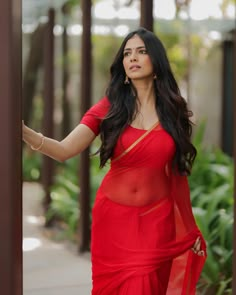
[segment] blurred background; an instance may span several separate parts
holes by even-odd
[[[192,174],[189,178],[193,208],[197,222],[208,244],[208,258],[198,286],[199,294],[232,294],[233,222],[233,203],[234,181],[233,152],[234,135],[233,128],[233,117],[235,113],[233,102],[233,72],[235,72],[236,13],[234,0],[155,0],[151,1],[131,0],[101,0],[93,1],[91,6],[83,7],[80,0],[23,0],[22,38],[23,54],[23,116],[26,124],[36,130],[59,140],[68,134],[79,122],[81,117],[88,107],[103,97],[109,78],[109,68],[124,36],[129,32],[141,25],[153,30],[163,42],[182,93],[194,114],[194,125],[193,141],[199,151]],[[89,250],[90,212],[98,186],[107,169],[99,170],[99,157],[89,157],[89,153],[95,152],[100,144],[98,138],[87,153],[63,163],[56,163],[25,146],[23,152],[23,173],[24,185],[30,190],[36,182],[40,188],[40,199],[43,209],[40,217],[48,237],[58,242],[69,241],[78,248],[78,254]],[[25,242],[25,250],[29,246]]]

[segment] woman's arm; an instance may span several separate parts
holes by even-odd
[[[23,140],[34,149],[39,151],[44,154],[58,161],[62,162],[80,153],[88,147],[92,142],[96,136],[92,130],[84,124],[80,124],[65,138],[61,141],[58,141],[51,138],[45,137],[41,134],[28,127],[23,123]]]
[[[81,120],[79,125],[65,138],[60,142],[51,138],[45,137],[40,133],[35,132],[34,130],[24,125],[24,122],[22,122],[23,126],[23,139],[26,143],[30,145],[32,149],[37,150],[46,155],[58,161],[62,162],[80,153],[88,147],[99,133],[100,131],[100,125],[102,120],[108,112],[110,105],[108,98],[104,97],[97,103],[88,110],[83,116]]]

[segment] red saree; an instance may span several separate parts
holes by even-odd
[[[195,294],[197,284],[206,256],[202,257],[193,253],[191,249],[199,235],[201,237],[202,249],[206,251],[206,245],[193,217],[187,178],[179,175],[173,174],[169,168],[175,151],[174,139],[159,125],[151,132],[128,153],[116,161],[113,160],[118,156],[146,131],[128,126],[124,131],[116,146],[110,168],[99,187],[92,213],[92,240],[91,244],[92,264],[92,274],[93,284],[92,295],[191,295]],[[95,134],[99,134],[99,124],[109,108],[109,101],[105,97],[84,115],[81,122],[91,128]]]

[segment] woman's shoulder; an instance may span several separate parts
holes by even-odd
[[[103,107],[110,107],[110,103],[111,104],[107,96],[105,96],[101,98],[97,103],[97,105],[99,105]]]
[[[97,103],[92,106],[91,110],[96,112],[99,113],[103,114],[107,113],[110,107],[110,102],[107,96],[105,96],[101,98]]]
[[[91,107],[90,108],[83,116],[80,122],[80,123],[85,125],[89,127],[96,135],[98,135],[101,122],[109,111],[110,103],[107,97],[102,97],[100,100]]]
[[[96,116],[103,117],[108,111],[110,107],[110,103],[108,98],[109,97],[105,96],[103,97],[96,103],[90,108],[89,113],[94,114]]]

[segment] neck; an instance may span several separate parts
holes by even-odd
[[[141,105],[145,105],[156,102],[155,101],[155,96],[153,84],[153,80],[149,81],[133,81],[133,83],[137,91],[138,99]]]

